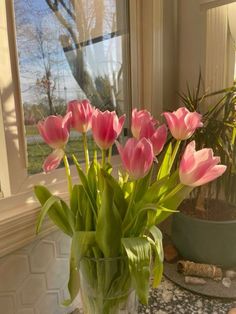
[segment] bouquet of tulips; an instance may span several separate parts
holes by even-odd
[[[63,158],[70,198],[68,203],[56,196],[43,186],[35,186],[35,193],[42,206],[37,224],[37,233],[46,215],[66,234],[72,238],[70,264],[70,276],[68,284],[71,300],[64,301],[66,305],[71,303],[78,293],[81,286],[81,277],[78,273],[82,267],[86,277],[96,294],[91,302],[93,303],[89,308],[91,313],[115,313],[119,302],[125,299],[124,293],[133,287],[141,303],[148,304],[149,280],[153,275],[153,287],[158,286],[162,275],[163,265],[162,237],[157,225],[173,213],[194,188],[213,180],[224,173],[227,167],[219,164],[220,158],[213,156],[212,150],[207,148],[196,151],[194,140],[188,144],[180,158],[178,152],[181,142],[191,137],[197,128],[202,126],[201,115],[196,112],[190,112],[185,108],[180,108],[176,111],[163,113],[168,127],[154,119],[148,111],[133,109],[132,114],[131,129],[133,137],[127,140],[123,147],[118,141],[126,116],[118,118],[115,112],[101,111],[92,107],[87,100],[69,102],[66,117],[50,116],[38,123],[38,129],[45,142],[54,150],[46,159],[43,165],[44,172],[51,171],[58,167]],[[82,134],[84,146],[85,171],[76,156],[72,155],[73,161],[77,169],[79,180],[73,185],[65,149],[71,127]],[[89,155],[86,135],[90,128],[97,147],[103,153],[98,161],[96,149],[93,156]],[[111,163],[111,152],[113,144],[116,144],[122,164],[121,168],[115,173]],[[90,262],[83,264],[86,259],[94,261],[105,259],[106,261],[103,267]],[[118,259],[116,271],[111,271],[110,259]],[[114,297],[114,291],[124,292],[122,297]],[[172,167],[175,162],[179,162],[179,166]],[[161,158],[157,157],[162,151]]]

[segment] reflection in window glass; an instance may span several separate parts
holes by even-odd
[[[43,158],[48,155],[51,150],[42,141],[35,126],[39,120],[51,114],[65,114],[66,104],[69,100],[88,98],[92,104],[102,110],[116,110],[117,114],[129,113],[128,105],[130,102],[128,72],[128,11],[128,0],[65,0],[61,1],[47,0],[32,1],[28,0],[14,0],[16,24],[17,42],[19,61],[21,93],[24,112],[24,118],[26,133],[28,160],[28,170],[30,174],[41,172]],[[78,145],[78,134],[72,131],[70,141],[67,147],[69,152],[74,150],[83,159],[82,145]],[[90,139],[90,149],[94,149],[94,145]]]

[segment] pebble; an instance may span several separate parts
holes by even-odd
[[[202,308],[203,304],[201,300],[199,300],[196,302],[196,306],[200,308]]]
[[[222,283],[226,288],[230,288],[231,284],[232,283],[230,278],[225,277],[222,279]]]
[[[165,303],[166,302],[167,303],[171,301],[173,297],[173,293],[171,291],[168,291],[164,292],[162,296]]]

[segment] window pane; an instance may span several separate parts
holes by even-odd
[[[115,110],[119,115],[125,112],[129,116],[130,93],[129,88],[129,64],[128,55],[129,41],[128,18],[128,0],[66,0],[62,1],[46,0],[35,1],[23,0],[14,0],[19,61],[21,91],[26,133],[28,160],[28,170],[29,174],[40,172],[44,158],[52,151],[42,141],[35,126],[39,120],[51,114],[65,114],[66,104],[69,100],[89,98],[93,105],[103,110]],[[70,141],[67,147],[68,151],[76,151],[82,160],[82,145],[78,145],[78,134],[72,130]],[[92,151],[94,148],[92,141],[89,142]]]

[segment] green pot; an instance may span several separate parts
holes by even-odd
[[[230,221],[210,221],[194,218],[181,213],[177,213],[173,215],[172,228],[171,234],[173,243],[182,257],[185,259],[196,262],[214,264],[227,268],[236,266],[236,220]]]

